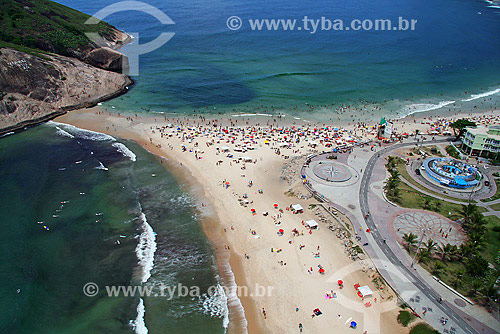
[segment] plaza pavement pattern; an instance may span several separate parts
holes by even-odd
[[[386,157],[396,149],[415,146],[416,142],[412,138],[404,142],[381,148],[377,148],[373,151],[366,147],[357,147],[349,154],[339,155],[337,162],[344,163],[355,171],[354,175],[345,186],[340,182],[326,182],[317,178],[310,167],[303,169],[312,188],[326,200],[327,204],[345,214],[350,220],[361,245],[368,243],[364,248],[383,277],[407,304],[419,315],[442,333],[500,333],[500,322],[479,306],[472,305],[433,278],[428,272],[417,264],[411,267],[412,260],[395,237],[392,222],[397,214],[416,211],[397,207],[385,200],[380,186],[387,175],[385,164]],[[326,155],[321,155],[313,158],[309,166],[313,166],[321,161],[326,161]],[[424,145],[432,145],[446,143],[449,139],[426,141]],[[443,229],[442,222],[434,221],[431,227]],[[444,326],[441,321],[442,317],[449,320]],[[416,220],[426,219],[424,215]]]

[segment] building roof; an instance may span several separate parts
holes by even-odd
[[[494,139],[499,140],[500,140],[500,135],[493,134],[489,133],[488,132],[490,128],[497,131],[499,130],[498,127],[492,126],[489,128],[483,126],[479,126],[475,128],[469,127],[466,128],[467,131],[474,135],[480,135],[487,136]]]

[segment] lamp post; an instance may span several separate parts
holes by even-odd
[[[423,233],[421,238],[417,247],[417,249],[414,256],[412,260],[411,267],[412,269],[414,266],[415,260],[421,245],[425,236],[425,233],[431,228],[426,228],[422,229]]]

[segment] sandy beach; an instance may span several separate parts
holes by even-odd
[[[318,202],[310,197],[300,178],[300,169],[308,154],[331,150],[334,146],[373,139],[375,127],[358,125],[337,129],[301,124],[302,128],[278,119],[251,120],[249,124],[246,119],[216,121],[211,119],[121,116],[102,112],[98,107],[72,112],[60,117],[56,121],[138,142],[149,151],[166,159],[165,166],[179,177],[189,182],[199,197],[201,211],[208,211],[213,214],[203,225],[205,232],[216,248],[220,271],[228,257],[237,285],[248,287],[248,293],[239,296],[244,309],[248,333],[298,333],[300,323],[305,333],[373,333],[377,332],[386,333],[405,333],[409,330],[397,323],[397,297],[386,284],[376,285],[373,280],[379,277],[368,257],[364,259],[365,266],[351,260],[346,253],[342,240],[328,229],[328,224],[320,222],[319,229],[309,229],[304,222],[318,218],[313,209]],[[442,119],[406,118],[395,123],[398,132],[413,134],[416,129],[426,132],[438,126],[445,127],[449,120]],[[245,325],[236,299],[230,304],[230,333],[245,333]],[[355,283],[373,290],[373,296],[361,300],[354,288]],[[304,213],[294,214],[289,207],[293,204],[300,204],[304,209]],[[499,117],[490,113],[483,117],[483,122],[494,122],[490,117]],[[314,309],[321,309],[322,315],[312,316]],[[358,324],[357,329],[348,328],[352,320]],[[338,286],[338,280],[343,280],[343,290]]]

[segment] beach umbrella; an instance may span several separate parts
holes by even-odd
[[[274,206],[274,208],[278,208],[278,204],[275,203]]]
[[[324,274],[325,272],[326,271],[322,268],[320,268],[319,271],[319,273]]]
[[[279,233],[284,233],[284,230],[283,229],[279,229]]]
[[[251,211],[252,212],[256,212],[256,210],[252,208]]]
[[[343,285],[343,281],[342,280],[338,280],[338,285]]]
[[[358,327],[357,326],[357,323],[353,321],[351,323],[351,327],[354,328]]]

